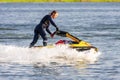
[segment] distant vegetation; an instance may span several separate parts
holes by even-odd
[[[120,2],[120,0],[0,0],[0,2]]]

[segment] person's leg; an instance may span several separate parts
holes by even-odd
[[[29,47],[31,47],[29,48],[33,47],[38,40],[39,36],[39,33],[35,31],[34,33],[34,37],[32,42],[31,43]]]
[[[46,35],[44,36],[43,37],[43,46],[47,46],[47,39]]]
[[[47,46],[47,37],[45,31],[41,31],[41,34],[40,34],[43,40],[43,46]]]

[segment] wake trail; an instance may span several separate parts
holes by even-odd
[[[74,49],[67,48],[69,47],[67,45],[63,46],[56,46],[53,48],[45,48],[47,47],[41,48],[33,48],[21,47],[10,45],[0,45],[0,62],[12,63],[27,64],[36,64],[34,63],[48,64],[52,62],[55,62],[61,64],[75,64],[77,62],[93,62],[97,61],[98,57],[100,56],[101,52],[99,52],[95,53],[92,49],[87,51],[81,52],[79,52]]]

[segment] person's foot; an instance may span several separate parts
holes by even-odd
[[[47,46],[47,42],[43,42],[43,46]]]
[[[30,48],[34,46],[30,44],[29,47]]]

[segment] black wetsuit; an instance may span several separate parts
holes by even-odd
[[[52,34],[49,29],[50,22],[56,29],[57,31],[58,29],[58,28],[54,22],[53,21],[50,15],[45,15],[47,16],[44,16],[40,23],[35,27],[34,32],[34,37],[32,43],[31,42],[30,47],[34,46],[34,45],[37,41],[39,37],[39,35],[42,37],[43,41],[43,45],[46,46],[47,44],[47,39],[46,34],[44,29],[46,29],[46,31],[50,34]]]

